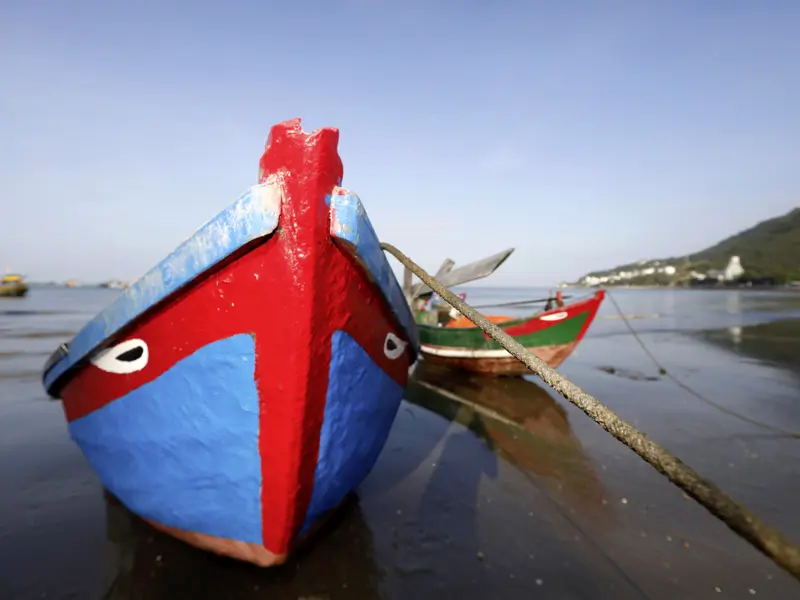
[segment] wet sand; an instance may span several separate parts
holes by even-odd
[[[84,317],[78,314],[0,318],[0,599],[57,598],[359,598],[783,598],[798,597],[800,585],[555,393],[528,379],[482,380],[420,366],[383,452],[370,477],[319,537],[282,568],[263,570],[198,551],[151,529],[104,492],[67,434],[60,405],[46,399],[39,384],[39,368],[62,332]],[[786,439],[729,416],[687,394],[658,372],[615,319],[602,320],[560,370],[797,542],[800,538],[800,440]],[[751,325],[759,311],[744,307],[728,327],[680,328],[672,321],[642,319],[634,323],[651,349],[675,376],[710,398],[752,418],[800,433],[800,321],[785,320],[785,310]],[[626,296],[625,313],[665,314],[663,307]],[[718,325],[715,306],[707,307],[705,321]]]

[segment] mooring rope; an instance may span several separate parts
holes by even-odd
[[[628,319],[622,312],[620,307],[616,300],[610,292],[606,289],[606,295],[612,302],[619,315],[624,322],[627,328],[642,349],[648,356],[656,367],[661,375],[668,377],[674,383],[697,399],[728,415],[763,429],[771,431],[785,437],[796,438],[800,438],[800,433],[789,431],[776,426],[753,419],[745,415],[718,403],[704,396],[687,385],[666,369],[647,347]]]
[[[447,302],[482,330],[551,387],[670,480],[674,484],[696,500],[731,529],[753,545],[800,581],[800,546],[795,545],[776,529],[767,525],[754,513],[725,494],[716,484],[703,478],[690,467],[622,419],[607,407],[528,351],[512,337],[446,288],[393,245],[382,242],[381,248],[389,253]]]

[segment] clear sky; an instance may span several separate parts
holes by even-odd
[[[782,214],[800,202],[800,2],[733,0],[673,1],[428,1],[338,0],[301,1],[5,1],[0,6],[0,263],[38,280],[137,278],[256,180],[258,160],[271,125],[299,115],[308,129],[329,125],[340,128],[345,185],[360,194],[380,237],[401,247],[424,266],[434,270],[446,256],[461,264],[514,245],[518,249],[486,285],[549,285],[640,258],[676,255],[700,249],[763,219]]]

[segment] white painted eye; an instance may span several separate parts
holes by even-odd
[[[390,359],[394,360],[400,357],[403,353],[408,343],[402,340],[391,332],[387,334],[384,345],[384,354]]]
[[[139,371],[147,365],[149,355],[147,343],[140,339],[130,339],[104,350],[100,352],[91,359],[92,363],[102,370],[110,373],[121,374],[127,374]]]
[[[568,313],[564,311],[556,313],[542,316],[539,318],[543,321],[559,321],[565,319],[568,315]]]

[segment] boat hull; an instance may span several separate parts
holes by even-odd
[[[433,352],[448,350],[450,348],[425,345],[421,349],[425,362],[487,376],[513,376],[530,374],[530,370],[516,358],[506,352],[499,356],[441,356]],[[577,341],[568,344],[532,347],[526,349],[545,362],[552,368],[557,368],[569,357],[577,345]],[[469,349],[463,349],[464,353],[469,355]]]
[[[559,367],[572,353],[583,338],[594,319],[604,296],[602,289],[589,299],[554,309],[526,319],[516,319],[496,318],[496,324],[519,342],[529,351],[553,368]],[[453,328],[420,325],[420,350],[425,362],[487,376],[516,376],[530,374],[530,370],[477,327],[463,327]]]
[[[22,297],[26,296],[29,290],[28,286],[24,284],[11,284],[9,285],[4,285],[0,286],[0,297]]]
[[[274,127],[261,164],[261,182],[122,295],[49,364],[44,380],[49,392],[62,399],[70,433],[103,484],[121,503],[156,527],[199,548],[263,566],[279,564],[362,482],[377,460],[397,412],[416,353],[413,320],[358,198],[340,187],[341,163],[336,152],[338,132],[329,128],[305,135],[297,120]],[[76,353],[92,344],[92,336],[115,327],[119,328],[83,357]],[[151,301],[140,314],[128,318],[144,297]],[[214,243],[235,240],[220,253]],[[238,235],[253,230],[260,235]]]

